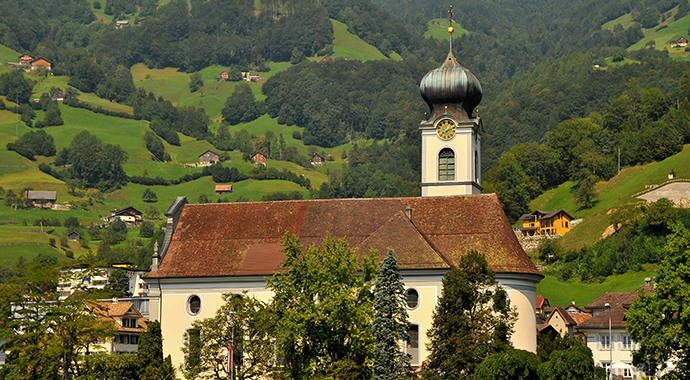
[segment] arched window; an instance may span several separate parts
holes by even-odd
[[[440,151],[439,156],[439,181],[450,181],[455,180],[455,155],[452,149],[448,148],[445,148]]]
[[[410,365],[420,365],[419,338],[419,325],[415,324],[410,324],[408,329],[408,333],[409,339],[407,343],[405,352],[410,356]]]
[[[406,302],[407,306],[409,309],[413,309],[417,307],[419,303],[419,294],[416,289],[411,288],[406,290]]]

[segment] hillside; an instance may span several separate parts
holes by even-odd
[[[690,161],[690,145],[685,145],[682,152],[659,162],[624,168],[619,176],[614,176],[611,180],[597,183],[595,188],[598,196],[594,206],[590,209],[577,208],[571,189],[574,183],[567,182],[557,188],[547,191],[530,203],[530,208],[543,210],[564,209],[576,219],[582,218],[584,220],[560,239],[564,249],[576,249],[586,245],[591,245],[601,239],[603,233],[610,224],[608,214],[614,209],[631,204],[644,203],[632,195],[645,190],[645,186],[659,184],[666,181],[669,173],[673,170],[676,174],[676,178],[690,178],[690,166],[686,164]]]

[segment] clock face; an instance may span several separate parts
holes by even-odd
[[[455,136],[456,130],[456,125],[454,121],[450,119],[444,119],[439,121],[436,127],[437,135],[443,140],[449,140]]]

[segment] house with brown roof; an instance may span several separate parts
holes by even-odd
[[[513,337],[515,347],[536,350],[534,307],[535,284],[543,277],[522,249],[495,195],[488,195],[381,199],[347,199],[205,204],[187,204],[185,197],[178,198],[166,212],[168,224],[162,249],[154,257],[152,272],[144,277],[153,292],[161,291],[162,308],[157,311],[166,337],[164,344],[165,355],[172,354],[174,365],[183,362],[179,347],[183,344],[184,332],[194,319],[210,317],[222,303],[221,293],[247,291],[261,300],[268,301],[272,295],[266,289],[266,278],[281,270],[284,258],[281,243],[286,232],[297,235],[304,246],[318,245],[328,233],[335,239],[344,238],[356,253],[366,254],[375,248],[381,260],[389,248],[393,249],[403,274],[407,290],[415,293],[415,302],[407,306],[411,324],[410,333],[418,339],[407,350],[417,367],[426,358],[427,331],[431,326],[433,312],[445,272],[456,266],[462,256],[470,250],[478,250],[486,255],[489,264],[520,314]],[[150,317],[155,318],[153,302]]]
[[[229,79],[229,75],[227,70],[223,70],[220,76],[222,80],[227,80]]]
[[[50,208],[56,203],[57,199],[57,191],[40,191],[28,190],[23,193],[24,201],[34,207],[45,208]]]
[[[586,344],[592,351],[595,364],[608,369],[612,367],[614,376],[621,376],[625,378],[641,378],[644,374],[641,368],[633,367],[632,362],[632,351],[640,347],[633,341],[626,329],[625,313],[638,295],[638,289],[630,292],[609,292],[605,293],[589,304],[584,307],[592,312],[592,317],[576,326],[579,332],[586,334]],[[647,285],[637,288],[649,293],[653,291],[653,286]]]
[[[219,162],[219,160],[220,154],[216,152],[211,150],[207,150],[199,156],[199,162],[197,166],[209,166]]]
[[[23,65],[30,65],[32,61],[36,60],[35,59],[34,57],[28,54],[24,54],[20,56],[19,57],[19,63]]]
[[[256,165],[262,165],[266,166],[266,162],[267,160],[266,156],[259,152],[258,152],[251,156],[251,161]]]
[[[681,37],[677,40],[672,44],[671,43],[671,47],[684,47],[688,46],[688,41],[685,37]]]
[[[35,70],[40,67],[43,67],[48,70],[52,70],[53,66],[53,63],[45,58],[40,57],[30,62],[32,63],[31,64],[31,70]]]
[[[555,235],[563,235],[570,230],[573,217],[563,210],[553,211],[546,211],[536,210],[529,214],[524,214],[518,219],[523,221],[523,225],[520,230],[524,236]]]
[[[310,160],[311,165],[316,166],[324,166],[325,164],[325,158],[322,156],[318,154],[314,154]]]
[[[133,227],[144,221],[142,217],[143,213],[132,206],[128,206],[111,212],[111,216],[106,218],[107,222],[112,222],[118,219],[126,223],[128,227]]]
[[[51,97],[52,100],[55,101],[64,101],[65,97],[65,95],[61,90],[57,90]]]
[[[99,344],[95,344],[90,348],[89,352],[128,353],[137,353],[139,338],[147,329],[148,321],[132,302],[121,302],[116,297],[111,301],[95,301],[91,306],[92,311],[98,315],[101,320],[112,323],[117,335],[111,340]]]
[[[547,298],[542,295],[537,294],[536,297],[536,308],[535,310],[537,314],[545,314],[545,310],[545,308],[550,308],[549,302]],[[549,313],[547,312],[546,312],[547,315]]]
[[[217,195],[228,194],[232,192],[232,184],[228,184],[230,185],[216,185],[215,188],[215,194]]]

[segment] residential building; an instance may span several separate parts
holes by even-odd
[[[131,206],[111,211],[111,216],[105,218],[108,222],[112,222],[116,220],[120,220],[126,223],[128,227],[133,227],[143,222],[142,214],[143,213]]]
[[[35,70],[40,67],[42,67],[48,70],[52,70],[53,66],[53,63],[45,58],[40,57],[30,62],[32,63],[31,64],[31,70]]]
[[[252,162],[256,165],[262,165],[266,166],[266,162],[267,160],[266,156],[259,152],[258,152],[251,156],[251,158]]]
[[[120,20],[116,21],[116,28],[120,29],[122,28],[129,27],[130,25],[128,20]]]
[[[198,166],[209,166],[219,162],[219,160],[220,154],[216,152],[211,150],[207,150],[207,151],[200,155],[199,157],[199,161]]]
[[[148,321],[132,302],[121,301],[114,297],[112,301],[97,301],[91,304],[92,312],[96,313],[102,320],[112,322],[116,332],[116,336],[112,339],[105,342],[98,342],[93,344],[89,349],[90,352],[124,353],[137,353],[139,337],[147,330]]]
[[[79,233],[76,231],[72,231],[72,232],[68,234],[68,240],[71,241],[79,242],[81,237]]]
[[[316,166],[324,166],[325,164],[325,158],[322,156],[318,154],[314,154],[310,160],[311,165]]]
[[[577,329],[586,335],[587,346],[592,350],[595,365],[601,366],[608,369],[613,368],[613,376],[621,376],[627,379],[642,379],[644,372],[639,368],[632,366],[632,351],[639,348],[638,344],[632,341],[630,334],[626,330],[625,313],[638,295],[638,290],[628,292],[613,292],[605,293],[589,304],[584,307],[592,312],[592,317],[578,325]],[[648,293],[653,291],[653,286],[646,285],[639,288]]]
[[[57,191],[42,191],[26,190],[23,195],[25,202],[39,208],[50,208],[56,203],[57,199]]]
[[[90,270],[87,268],[73,268],[67,271],[64,271],[57,289],[61,299],[67,298],[81,288],[94,289],[104,289],[113,270],[118,269],[122,270],[127,274],[128,280],[128,289],[132,297],[147,297],[149,293],[149,287],[142,278],[150,270],[135,267],[130,263],[115,263],[112,266]],[[142,309],[141,303],[136,306]]]
[[[226,80],[230,79],[229,78],[229,75],[227,70],[223,70],[221,74],[221,79]]]
[[[553,211],[547,211],[535,210],[533,213],[523,215],[518,219],[523,221],[523,227],[520,229],[524,236],[547,235],[563,235],[570,230],[573,217],[563,210]]]
[[[51,99],[54,101],[64,101],[65,97],[65,95],[62,91],[58,90],[52,95]]]

